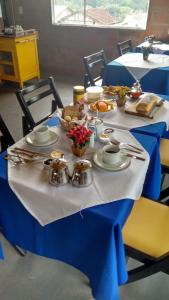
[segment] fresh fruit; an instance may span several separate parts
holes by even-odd
[[[112,110],[113,108],[113,103],[107,100],[106,101],[102,100],[104,101],[97,101],[93,103],[90,104],[90,109],[95,112],[98,110],[100,112],[107,112]]]
[[[107,112],[108,108],[108,106],[105,102],[101,101],[97,103],[97,107],[100,113],[101,112]]]

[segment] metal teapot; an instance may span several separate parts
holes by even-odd
[[[56,186],[60,186],[64,185],[68,183],[70,178],[68,169],[67,165],[67,161],[64,159],[61,158],[53,160],[53,161],[50,166],[49,177],[49,183]]]
[[[93,181],[92,170],[91,171],[92,166],[91,162],[87,160],[80,160],[74,164],[74,169],[72,177],[72,184],[77,187],[84,187],[89,186],[92,182]]]

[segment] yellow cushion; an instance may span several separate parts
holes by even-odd
[[[167,139],[161,139],[160,142],[160,152],[161,164],[164,166],[168,166],[169,168],[169,140]]]
[[[169,254],[169,207],[154,201],[142,197],[136,201],[129,217],[124,227],[123,232],[123,237],[125,245],[129,246],[150,256],[156,259],[161,256]]]

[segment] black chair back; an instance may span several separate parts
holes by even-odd
[[[0,116],[0,141],[1,147],[0,152],[2,152],[6,150],[7,148],[13,144],[14,144],[14,140],[11,135],[3,119],[2,118],[1,114]]]
[[[37,125],[41,123],[47,119],[57,108],[58,107],[63,109],[63,105],[60,97],[55,87],[55,85],[53,77],[49,77],[48,79],[39,81],[39,82],[35,84],[25,88],[16,91],[16,95],[20,105],[24,114],[23,119],[22,117],[23,133],[24,136],[30,132]],[[38,121],[35,121],[35,119],[30,109],[30,106],[38,102],[39,101],[45,100],[49,101],[49,100],[48,96],[52,96],[51,103],[51,111],[44,116]],[[43,91],[43,90],[46,86],[48,90]],[[41,108],[39,102],[39,109]]]
[[[83,59],[84,64],[86,72],[84,80],[84,84],[85,88],[90,85],[94,86],[95,85],[101,86],[102,84],[103,73],[107,62],[106,61],[104,50],[102,50],[98,52],[85,57]]]
[[[118,51],[120,56],[126,53],[131,52],[133,51],[132,47],[132,43],[130,39],[122,42],[119,42],[117,45]]]

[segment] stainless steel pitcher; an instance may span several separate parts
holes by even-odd
[[[60,186],[64,185],[68,183],[70,178],[68,169],[67,165],[67,161],[64,159],[61,158],[53,160],[53,161],[50,166],[49,177],[49,183],[56,186]]]
[[[76,162],[74,166],[74,169],[72,179],[72,184],[77,187],[84,187],[88,186],[92,183],[93,179],[92,172],[92,165],[90,161],[86,160],[81,160],[77,162]]]

